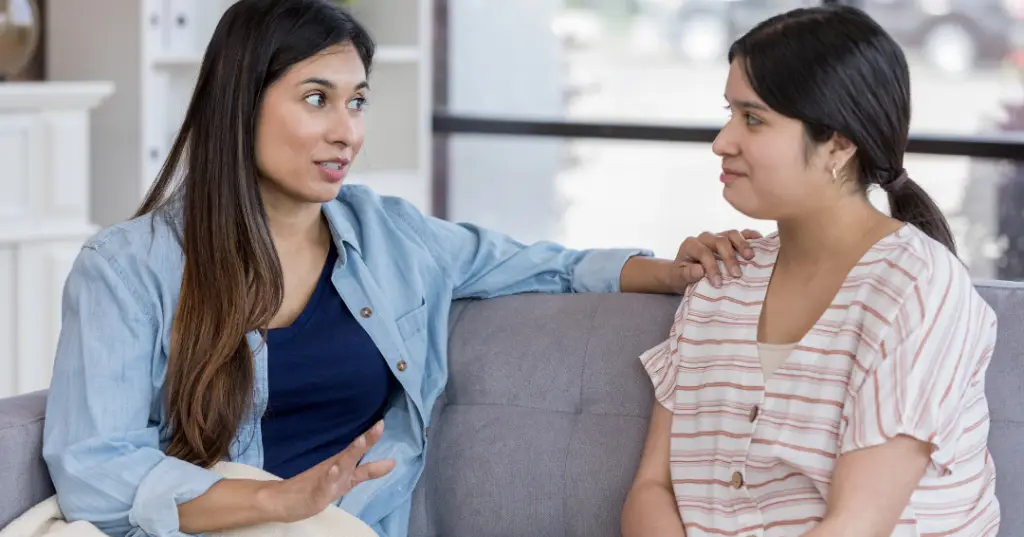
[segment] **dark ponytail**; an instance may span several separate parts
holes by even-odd
[[[940,209],[926,192],[903,171],[894,181],[881,184],[882,188],[887,192],[891,217],[913,225],[933,239],[943,244],[955,255],[956,247],[951,228]]]
[[[857,147],[855,167],[861,189],[866,192],[873,185],[888,191],[892,217],[913,225],[955,253],[955,246],[950,228],[941,211],[923,189],[906,175],[902,165],[908,140],[911,108],[909,67],[902,49],[882,27],[862,11],[851,6],[830,4],[811,8],[796,9],[765,20],[735,42],[729,51],[729,61],[741,60],[752,88],[770,108],[783,115],[802,121],[809,144],[828,142],[837,134],[849,139]]]

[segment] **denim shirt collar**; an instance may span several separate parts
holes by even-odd
[[[338,249],[340,261],[344,264],[347,260],[345,245],[351,246],[355,251],[361,255],[362,251],[359,239],[358,220],[349,208],[337,199],[322,203],[321,210],[327,221],[334,242]],[[174,194],[160,211],[175,231],[180,241],[184,228],[184,201],[181,194]]]
[[[336,199],[322,205],[322,212],[327,220],[332,237],[339,253],[339,261],[344,264],[347,260],[345,244],[351,246],[358,254],[362,255],[357,228],[358,222],[351,210]]]

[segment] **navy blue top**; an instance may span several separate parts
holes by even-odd
[[[348,308],[331,282],[331,275],[338,257],[336,247],[333,242],[317,285],[305,308],[290,326],[268,330],[268,373],[269,393],[268,406],[262,421],[265,470],[285,479],[295,476],[339,452],[383,417],[390,393],[399,386],[383,356]]]

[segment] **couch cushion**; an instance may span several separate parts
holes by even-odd
[[[450,343],[450,377],[445,396],[434,408],[425,476],[414,495],[411,537],[474,537],[619,536],[619,513],[640,455],[653,400],[650,385],[636,361],[639,353],[665,339],[678,302],[678,297],[594,294],[561,296],[526,295],[457,304],[452,313]]]
[[[37,392],[12,398],[0,400],[0,528],[4,527],[11,521],[32,506],[52,495],[54,490],[41,454],[43,421],[45,406],[45,392]]]
[[[425,474],[414,494],[410,537],[618,537],[621,508],[641,453],[653,399],[650,384],[636,357],[666,337],[679,297],[639,295],[591,294],[566,296],[528,295],[456,303],[450,324],[450,377],[446,392],[434,408]],[[1013,507],[1024,504],[1024,427],[1018,410],[1024,407],[1024,285],[983,282],[977,287],[1000,316],[999,343],[987,378],[992,417],[991,447],[998,469],[998,494],[1003,507],[1002,535],[1019,535],[1024,529],[1024,511]]]
[[[1024,445],[1024,331],[1024,284],[1003,282],[978,282],[978,291],[996,312],[999,325],[995,355],[989,369],[986,380],[986,392],[990,408],[991,424],[989,446],[996,465],[997,493],[1002,509],[1001,536],[1024,535],[1024,510],[1020,509],[1024,502]]]

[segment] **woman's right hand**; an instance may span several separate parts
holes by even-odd
[[[359,437],[343,451],[306,471],[287,480],[267,482],[260,494],[260,504],[273,514],[273,520],[280,522],[295,522],[309,518],[321,512],[360,483],[381,477],[393,470],[396,461],[389,459],[360,464],[361,459],[380,438],[383,432],[383,422],[378,422],[375,426]]]

